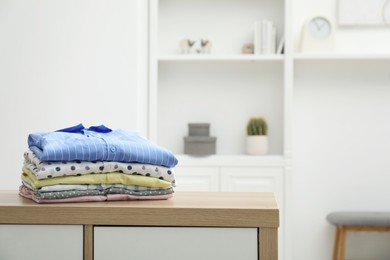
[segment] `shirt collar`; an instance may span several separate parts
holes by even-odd
[[[80,124],[55,131],[55,132],[59,132],[76,133],[81,133],[84,131],[82,130],[87,130],[95,132],[103,133],[107,133],[112,131],[111,129],[103,125],[96,126],[92,126],[88,128],[85,128],[80,122]]]

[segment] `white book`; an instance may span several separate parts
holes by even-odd
[[[254,54],[258,54],[257,55],[262,53],[262,46],[261,23],[257,21],[256,21],[254,25]]]
[[[275,54],[276,52],[276,28],[273,23],[272,21],[267,20],[263,20],[262,23],[262,54],[268,55],[271,54]]]
[[[272,24],[270,36],[270,54],[275,54],[276,52],[276,29],[274,25]]]
[[[262,45],[261,52],[263,54],[267,54],[268,52],[269,47],[268,46],[268,22],[267,20],[263,20],[261,26],[261,36],[262,42],[261,47]]]

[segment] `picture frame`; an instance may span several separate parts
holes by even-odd
[[[341,26],[390,26],[390,0],[338,0],[338,24]]]

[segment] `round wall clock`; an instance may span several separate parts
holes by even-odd
[[[315,16],[314,18],[308,19],[304,25],[302,35],[301,50],[302,52],[315,51],[326,51],[333,50],[333,33],[334,29],[330,20],[323,16]]]

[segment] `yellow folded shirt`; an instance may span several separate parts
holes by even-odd
[[[115,184],[134,185],[150,187],[159,188],[167,188],[171,187],[171,183],[166,181],[151,177],[142,176],[138,175],[129,175],[121,173],[116,172],[101,174],[89,174],[78,176],[74,176],[58,177],[38,180],[35,176],[31,171],[24,167],[23,166],[22,179],[36,189],[38,189],[44,186],[49,186],[61,184]]]

